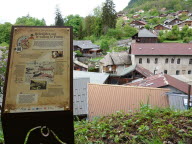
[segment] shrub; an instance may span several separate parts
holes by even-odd
[[[183,43],[189,43],[190,42],[190,38],[188,37],[184,37],[183,39]]]
[[[83,55],[81,51],[79,50],[75,51],[74,51],[78,57],[82,57]]]

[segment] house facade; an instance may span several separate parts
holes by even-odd
[[[192,74],[192,44],[176,43],[136,43],[131,45],[131,49],[130,52],[132,55],[132,62],[133,64],[137,64],[149,70],[154,74],[163,73],[171,75],[191,74]]]
[[[133,36],[132,37],[133,43],[136,43],[134,42],[139,43],[157,43],[158,41],[158,36],[150,31],[146,29],[143,29],[141,30],[136,34]]]
[[[175,19],[166,20],[164,23],[167,27],[172,28],[172,26],[177,24],[183,21],[177,18],[173,18]]]
[[[74,40],[73,43],[73,50],[75,51],[79,50],[83,55],[83,56],[90,57],[96,57],[101,55],[101,51],[102,51],[100,48],[100,46],[94,44],[89,40]]]
[[[155,26],[154,29],[155,30],[169,30],[171,29],[163,25],[159,24]]]
[[[131,57],[128,52],[124,51],[125,52],[116,52],[108,53],[104,58],[100,60],[100,72],[103,73],[119,74],[126,68],[130,66],[132,62],[131,61]]]
[[[130,25],[131,26],[138,29],[144,28],[144,27],[147,23],[143,21],[142,21],[135,20],[131,22]]]
[[[186,20],[177,24],[180,30],[185,26],[189,26],[187,27],[192,28],[192,20]]]

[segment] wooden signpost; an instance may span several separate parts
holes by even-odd
[[[12,38],[10,47],[5,85],[4,90],[4,95],[2,111],[2,120],[5,142],[7,144],[61,144],[65,143],[70,144],[74,143],[73,112],[73,78],[72,33],[72,27],[36,27],[14,26],[12,29]]]

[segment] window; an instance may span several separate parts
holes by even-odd
[[[155,58],[155,64],[159,63],[158,62],[158,58]]]
[[[171,61],[171,63],[174,63],[174,58],[172,58]]]
[[[142,58],[139,58],[139,64],[142,64]]]
[[[180,64],[180,58],[177,59],[177,64]]]
[[[192,59],[190,59],[189,62],[189,64],[192,64]]]
[[[164,74],[167,74],[167,70],[164,70]]]
[[[168,63],[168,58],[166,58],[165,61],[165,63]]]
[[[176,75],[179,75],[180,71],[178,69],[176,72]]]
[[[191,74],[191,70],[188,70],[188,74]]]
[[[148,57],[147,59],[147,63],[150,63],[150,59]]]
[[[183,103],[187,110],[188,102],[188,98],[184,98],[183,101]],[[192,106],[192,102],[189,102],[189,106],[191,107]]]

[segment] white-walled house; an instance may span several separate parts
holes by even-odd
[[[192,74],[192,43],[187,43],[189,44],[183,43],[135,43],[131,45],[130,53],[132,54],[132,62],[133,64],[137,64],[147,69],[156,74],[159,73],[163,73],[171,75],[190,74]]]

